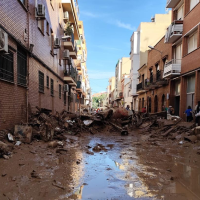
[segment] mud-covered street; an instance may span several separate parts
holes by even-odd
[[[93,135],[87,133],[83,134],[79,137],[66,135],[67,139],[65,142],[64,151],[48,147],[48,143],[41,141],[33,141],[31,145],[25,144],[15,147],[12,156],[9,160],[4,159],[0,159],[0,200],[45,200],[78,199],[115,199],[120,200],[133,199],[152,200],[150,199],[165,200],[196,200],[200,199],[200,157],[196,152],[195,147],[197,147],[198,143],[194,145],[186,141],[180,144],[176,141],[154,139],[154,142],[148,140],[148,134],[143,135],[141,130],[133,132],[126,136],[122,136],[116,132],[104,132]]]

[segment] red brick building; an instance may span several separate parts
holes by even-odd
[[[172,8],[172,23],[168,28],[165,37],[160,40],[155,47],[150,47],[151,49],[148,55],[148,61],[147,66],[143,66],[138,70],[140,83],[137,87],[137,92],[139,95],[139,107],[141,111],[143,105],[147,107],[149,112],[159,112],[162,110],[162,106],[168,107],[170,105],[174,107],[175,111],[175,115],[180,115],[184,120],[187,117],[183,114],[187,107],[190,106],[194,109],[196,104],[200,101],[200,2],[195,0],[186,0],[182,1],[178,0],[167,0],[167,8]]]
[[[0,59],[0,108],[1,112],[0,117],[0,130],[6,128],[11,128],[14,124],[18,124],[22,120],[26,122],[30,113],[35,111],[37,106],[51,110],[54,113],[63,109],[75,111],[74,104],[75,100],[76,78],[77,71],[72,59],[76,59],[74,44],[72,44],[72,49],[61,40],[64,35],[64,27],[63,18],[64,12],[67,12],[67,6],[62,4],[61,0],[54,0],[50,1],[44,0],[9,0],[0,2]],[[76,21],[70,18],[72,14],[69,9],[69,17],[72,22],[74,27],[74,40],[79,39],[79,34]],[[63,51],[69,49],[68,55],[68,60],[63,60]],[[66,88],[68,84],[69,89]]]
[[[189,105],[194,109],[196,104],[200,101],[200,2],[196,0],[186,0],[182,1],[178,0],[168,0],[167,3],[167,8],[172,8],[173,11],[172,22],[171,26],[168,28],[165,40],[166,43],[172,43],[172,57],[173,59],[170,65],[166,66],[164,73],[166,73],[166,77],[171,78],[171,87],[170,98],[172,97],[174,100],[172,106],[174,106],[177,111],[179,111],[179,115],[184,118],[185,117],[183,113]]]
[[[137,86],[137,92],[139,95],[139,110],[141,111],[143,107],[147,108],[148,112],[152,112],[154,113],[163,111],[162,110],[162,106],[168,107],[170,102],[169,96],[170,92],[170,81],[164,78],[163,76],[164,68],[166,63],[171,60],[172,55],[171,48],[171,44],[165,44],[164,41],[164,37],[155,45],[154,49],[150,50],[148,54],[148,61],[147,65],[142,66],[138,71],[139,73],[139,82],[140,82]]]

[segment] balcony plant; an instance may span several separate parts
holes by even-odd
[[[71,39],[71,37],[73,33],[73,29],[71,24],[69,23],[66,24],[66,30],[65,28],[64,32],[66,36],[71,36],[66,40],[70,41]]]

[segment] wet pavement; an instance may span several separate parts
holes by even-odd
[[[23,145],[14,151],[13,157],[8,160],[0,159],[0,200],[8,199],[13,200],[58,200],[83,199],[102,200],[106,199],[121,200],[137,199],[144,200],[200,200],[200,156],[194,151],[194,147],[200,144],[193,145],[186,142],[181,145],[173,141],[163,141],[155,139],[149,143],[148,136],[142,136],[134,134],[123,137],[116,133],[111,134],[102,134],[92,135],[86,134],[66,145],[68,152],[55,153],[55,149],[48,148],[46,143],[40,142],[35,142],[31,145]],[[31,175],[32,170],[37,174],[36,178]]]

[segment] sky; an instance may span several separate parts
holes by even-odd
[[[161,14],[166,13],[166,0],[155,0],[151,1],[147,0],[79,0],[80,18],[83,22],[88,54],[87,57],[87,71],[89,76],[90,84],[93,94],[100,92],[105,91],[108,85],[108,81],[110,77],[114,76],[115,72],[115,67],[119,59],[123,57],[129,57],[130,49],[130,39],[133,32],[136,31],[141,21],[142,22],[151,22],[151,17],[157,14]]]

